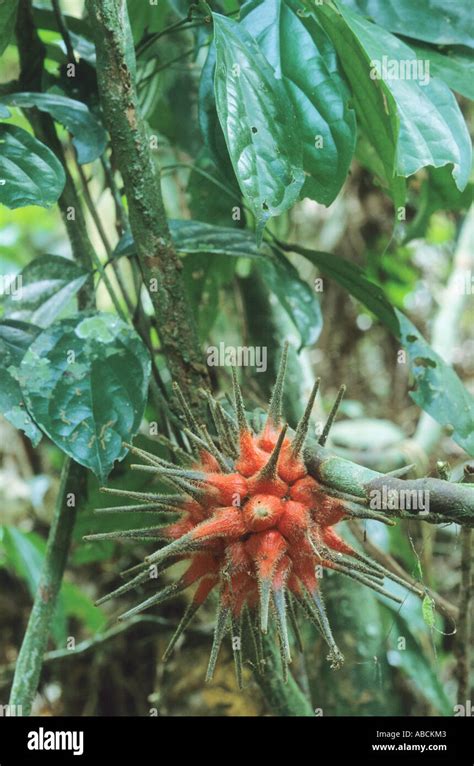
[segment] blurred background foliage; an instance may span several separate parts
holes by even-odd
[[[259,375],[244,370],[246,398],[256,407],[268,399],[283,337],[293,342],[286,410],[291,423],[298,417],[315,375],[321,376],[323,396],[317,403],[317,417],[322,418],[342,382],[349,390],[332,435],[331,449],[371,466],[395,452],[416,463],[419,475],[432,471],[438,459],[461,465],[466,455],[439,429],[427,448],[419,429],[420,411],[409,397],[407,366],[396,363],[398,344],[372,316],[332,280],[323,279],[319,296],[324,321],[319,338],[299,351],[304,310],[298,302],[301,283],[311,284],[321,275],[298,255],[291,255],[295,277],[270,274],[250,259],[217,257],[198,253],[185,256],[183,273],[189,297],[197,318],[202,345],[257,345],[269,348],[269,370]],[[88,499],[80,510],[35,711],[44,714],[141,715],[153,710],[165,715],[261,715],[267,712],[248,670],[244,693],[237,692],[230,647],[224,649],[213,684],[203,685],[214,613],[211,605],[193,625],[166,667],[159,659],[183,610],[185,595],[118,628],[114,617],[126,607],[127,599],[96,608],[93,600],[118,583],[118,572],[134,565],[146,554],[146,545],[83,542],[82,535],[141,524],[137,516],[94,516],[93,508],[107,504],[98,491],[98,481],[90,474]],[[320,639],[308,623],[302,629],[305,657],[295,660],[295,676],[315,707],[328,715],[451,715],[455,699],[454,621],[424,612],[420,599],[410,594],[400,608],[350,582],[326,574],[323,586],[334,634],[346,657],[346,665],[336,673],[328,668]],[[455,265],[458,235],[473,193],[471,183],[462,194],[454,190],[443,169],[421,171],[410,179],[406,225],[394,238],[392,204],[363,162],[354,159],[346,185],[330,209],[307,199],[268,225],[277,237],[336,254],[364,267],[369,277],[380,284],[393,305],[407,312],[428,339],[446,298],[446,285]],[[188,13],[185,0],[160,1],[158,7],[136,0],[128,1],[138,59],[138,83],[141,105],[151,136],[156,136],[156,157],[163,171],[164,200],[169,218],[187,218],[241,228],[246,220],[233,220],[232,211],[241,196],[232,174],[215,166],[198,129],[199,83],[209,40],[199,25],[163,35],[155,44],[152,37]],[[38,581],[63,455],[46,437],[34,450],[26,437],[0,418],[1,467],[0,472],[0,697],[4,698]],[[366,521],[364,535],[447,601],[455,604],[459,580],[459,530],[455,525],[435,526],[400,521],[392,530]],[[69,257],[70,249],[57,207],[0,208],[0,274],[14,274],[39,255],[49,253]],[[74,97],[79,91],[92,108],[97,99],[93,74],[94,49],[82,20],[82,2],[67,0],[62,3],[82,65],[80,81],[71,83],[64,75],[65,49],[58,32],[42,28],[41,36],[48,51],[47,70]],[[472,295],[467,295],[458,327],[451,362],[469,390],[474,388],[474,341],[472,337]],[[114,203],[98,163],[84,168],[90,192],[109,242],[117,244]],[[146,475],[129,473],[129,457],[115,468],[109,484],[129,489],[145,485]],[[12,44],[3,55],[1,78],[5,82],[18,76],[17,50]],[[166,455],[159,443],[150,442],[148,425],[156,417],[150,404],[138,440],[145,448]],[[103,241],[89,214],[86,222],[95,248],[104,263],[107,259]],[[113,309],[106,289],[98,284],[98,307],[106,311]],[[123,280],[130,284],[131,266],[124,257],[118,262]],[[232,13],[239,5],[232,0],[215,3],[223,13]],[[49,2],[35,2],[39,19],[51,14]],[[27,128],[26,119],[12,108],[12,122]],[[472,117],[469,101],[458,98],[468,122]],[[219,371],[218,385],[229,391],[229,376]],[[109,279],[116,285],[116,273],[108,266]],[[60,134],[72,154],[66,130]],[[78,651],[67,652],[71,637]]]

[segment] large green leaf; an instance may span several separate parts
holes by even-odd
[[[105,150],[107,142],[107,135],[101,124],[84,103],[55,93],[40,93],[25,92],[3,96],[2,102],[8,105],[23,108],[35,107],[50,114],[53,118],[67,128],[73,136],[73,142],[77,152],[78,162],[83,165],[92,162],[102,155]]]
[[[121,442],[129,441],[139,428],[146,402],[150,367],[149,355],[141,340],[134,330],[114,315],[90,311],[56,323],[41,333],[27,350],[18,371],[18,377],[28,408],[35,420],[61,449],[79,463],[91,469],[101,481],[105,481],[115,461],[127,453]]]
[[[452,437],[469,455],[474,456],[474,399],[466,389],[454,371],[429,345],[414,325],[402,313],[396,310],[400,326],[402,343],[408,354],[411,373],[414,378],[414,385],[410,393],[411,398],[423,409],[445,428],[452,432]]]
[[[389,90],[395,102],[399,128],[396,156],[396,172],[406,178],[426,166],[441,167],[448,164],[453,164],[453,176],[459,189],[464,189],[468,182],[471,170],[472,156],[471,142],[464,119],[453,94],[442,81],[428,76],[428,72],[419,72],[416,79],[407,79],[412,76],[410,68],[405,74],[401,69],[390,74],[390,66],[399,66],[401,62],[414,62],[418,64],[415,52],[395,36],[346,8],[341,7],[342,14],[348,26],[362,47],[370,64],[374,88],[376,83]],[[376,79],[376,61],[382,78]],[[387,62],[387,75],[383,69],[383,62]]]
[[[411,40],[405,39],[406,44],[416,53],[418,60],[429,60],[430,73],[447,84],[449,88],[474,101],[474,54],[469,48],[457,47],[441,51],[430,45],[423,43],[415,43]]]
[[[37,327],[13,320],[0,321],[0,412],[11,424],[20,429],[28,436],[34,446],[38,444],[41,438],[41,433],[27,411],[19,384],[14,375],[14,370],[20,363],[26,351],[41,330]]]
[[[258,222],[258,231],[261,232],[268,218],[282,213],[294,204],[298,198],[304,179],[302,164],[302,149],[298,128],[288,96],[280,81],[275,79],[272,69],[260,51],[254,39],[237,23],[218,14],[213,14],[216,51],[215,91],[217,111],[235,173],[241,189]]]
[[[32,260],[15,278],[22,281],[19,296],[7,295],[0,302],[4,310],[4,315],[10,318],[29,322],[40,327],[47,327],[62,312],[84,284],[90,275],[88,271],[76,265],[73,261],[59,256],[45,255]]]
[[[334,44],[346,77],[351,87],[353,105],[356,112],[358,123],[367,137],[372,150],[377,156],[380,178],[386,183],[397,206],[403,205],[405,197],[405,181],[395,173],[399,125],[399,121],[395,102],[391,93],[383,81],[373,81],[370,76],[370,58],[361,43],[345,21],[331,6],[318,6],[314,13]]]
[[[62,192],[65,181],[64,169],[59,161],[50,149],[25,130],[14,125],[0,124],[0,202],[10,208],[16,208],[29,205],[36,205],[48,207],[55,203]]]
[[[348,6],[371,19],[392,32],[408,35],[413,38],[439,44],[460,44],[470,46],[474,45],[474,40],[472,20],[472,0],[415,0],[398,0],[394,1],[386,0],[341,0],[344,6]]]
[[[340,75],[334,46],[318,22],[304,12],[304,5],[297,0],[251,0],[243,5],[241,12],[241,23],[254,38],[273,69],[277,79],[282,81],[288,93],[303,143],[303,167],[306,177],[301,196],[306,196],[328,205],[334,200],[346,178],[355,147],[355,114],[348,106],[349,95],[348,90]]]
[[[0,3],[0,55],[2,54],[9,43],[14,31],[18,6],[18,0],[5,0]]]

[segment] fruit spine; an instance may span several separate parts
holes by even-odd
[[[336,524],[349,516],[372,517],[388,523],[384,517],[356,504],[349,496],[339,496],[309,475],[302,455],[319,381],[314,385],[304,413],[295,431],[290,434],[282,419],[282,399],[287,353],[285,347],[265,422],[254,430],[248,421],[235,371],[233,371],[233,414],[229,414],[218,401],[206,392],[215,432],[212,437],[205,425],[198,424],[176,383],[175,390],[186,423],[183,431],[190,445],[191,455],[179,450],[180,466],[127,444],[144,464],[131,467],[151,473],[174,488],[176,495],[108,489],[103,490],[135,500],[137,504],[97,509],[101,512],[143,511],[155,514],[171,513],[180,517],[169,524],[119,532],[90,535],[87,539],[131,538],[146,541],[164,540],[166,544],[148,556],[133,579],[97,601],[98,605],[142,585],[178,561],[188,562],[183,575],[119,617],[128,618],[195,585],[193,596],[163,657],[167,658],[184,630],[212,592],[217,593],[217,615],[206,680],[212,679],[222,640],[230,627],[238,682],[242,680],[242,636],[244,623],[258,646],[258,630],[266,634],[271,623],[278,638],[283,672],[286,677],[292,650],[288,622],[296,634],[295,609],[315,624],[328,646],[328,658],[333,668],[340,667],[344,659],[337,646],[329,624],[320,589],[321,574],[326,567],[350,577],[396,601],[401,602],[383,588],[384,575],[409,587],[405,582],[347,544],[333,529]],[[343,393],[342,388],[318,442],[324,445]]]

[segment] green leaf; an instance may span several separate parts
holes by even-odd
[[[414,378],[414,387],[410,392],[411,398],[440,424],[452,433],[452,437],[469,455],[474,456],[474,400],[451,367],[432,349],[414,325],[400,312],[396,310],[400,326],[402,343],[408,354],[411,373]]]
[[[217,226],[199,221],[174,219],[169,219],[168,225],[177,251],[192,254],[204,253],[242,257],[261,258],[263,254],[255,241],[254,235],[248,230]],[[127,231],[122,236],[114,252],[114,258],[125,256],[130,257],[135,255],[135,246],[131,232]]]
[[[275,79],[273,71],[251,36],[237,23],[218,14],[213,14],[216,51],[215,93],[217,111],[235,173],[243,194],[256,217],[258,225],[257,231],[260,235],[268,217],[279,215],[293,205],[298,198],[304,179],[302,164],[302,148],[291,104],[281,82]]]
[[[255,39],[274,72],[277,79],[283,83],[287,91],[303,143],[303,166],[306,178],[301,194],[328,205],[334,200],[346,178],[354,151],[355,143],[355,114],[347,105],[349,98],[348,90],[340,75],[334,46],[318,22],[305,13],[303,4],[296,0],[251,0],[243,5],[241,11],[241,24]]]
[[[470,46],[474,45],[472,18],[472,0],[454,0],[450,2],[443,0],[397,0],[391,3],[384,0],[342,0],[343,5],[349,7],[374,21],[392,32],[408,35],[416,39],[438,44],[460,44]]]
[[[39,335],[27,351],[18,370],[18,378],[28,408],[35,420],[55,443],[60,448],[77,462],[91,469],[102,482],[106,480],[115,460],[123,458],[126,452],[121,442],[128,441],[138,430],[146,403],[150,366],[148,351],[135,331],[114,315],[97,312],[90,312],[57,322]]]
[[[10,106],[25,108],[35,107],[42,111],[47,112],[55,120],[63,125],[73,136],[73,142],[77,152],[78,162],[82,164],[91,163],[102,155],[107,145],[107,135],[101,124],[84,103],[55,93],[40,93],[25,92],[3,96],[2,102]]]
[[[14,125],[0,124],[0,203],[10,208],[16,208],[29,205],[38,205],[44,207],[48,207],[55,203],[61,194],[65,183],[65,174],[62,165],[50,149],[25,130]]]
[[[375,81],[370,78],[370,58],[356,35],[342,16],[329,6],[318,6],[314,13],[333,43],[352,91],[352,103],[356,112],[358,123],[367,137],[372,150],[376,155],[380,169],[380,178],[387,184],[396,206],[403,205],[405,198],[405,182],[395,172],[396,153],[399,128],[399,121],[395,102],[391,93],[383,81]]]
[[[207,253],[219,255],[228,255],[236,257],[263,257],[252,233],[247,230],[216,226],[197,221],[173,219],[169,221],[170,231],[177,250],[186,253]]]
[[[412,79],[411,69],[402,77],[403,71],[399,69],[400,62],[412,62],[419,63],[413,50],[395,36],[341,6],[341,12],[348,26],[365,52],[370,65],[372,81],[390,93],[394,100],[399,126],[396,156],[396,172],[406,178],[426,166],[441,167],[448,164],[453,164],[453,176],[461,192],[468,183],[472,160],[472,149],[468,131],[464,119],[454,96],[446,85],[436,78],[430,78],[428,72],[417,73],[417,79]],[[390,75],[392,65],[399,68]],[[387,73],[381,68],[386,61]]]
[[[317,267],[325,275],[333,279],[377,316],[390,330],[398,338],[400,333],[398,320],[394,309],[384,294],[382,288],[367,278],[362,268],[349,261],[325,252],[310,250],[306,248],[298,247],[294,249]]]
[[[474,55],[470,49],[461,47],[452,48],[441,51],[434,47],[423,43],[416,43],[406,38],[405,41],[416,54],[417,59],[429,61],[431,75],[437,77],[447,84],[449,88],[474,101]]]
[[[4,0],[0,4],[0,54],[1,56],[9,43],[14,31],[18,6],[18,0]]]
[[[41,330],[37,327],[25,323],[12,320],[0,321],[0,358],[2,362],[0,369],[0,412],[12,425],[24,431],[35,447],[41,439],[41,432],[31,418],[27,410],[19,384],[10,369],[19,365],[27,349]]]
[[[28,264],[15,278],[19,284],[19,296],[9,295],[5,296],[0,302],[4,310],[4,315],[12,319],[26,321],[43,328],[51,324],[64,309],[81,288],[89,277],[90,273],[67,258],[51,255],[46,255],[38,257]]]

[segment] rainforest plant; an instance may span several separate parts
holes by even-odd
[[[287,669],[298,645],[314,651],[313,625],[326,643],[331,668],[344,664],[336,629],[330,627],[332,571],[377,594],[383,603],[404,604],[408,589],[421,597],[417,608],[431,631],[443,632],[435,609],[457,625],[456,678],[460,705],[468,699],[471,533],[474,505],[470,459],[474,454],[474,402],[451,363],[458,322],[468,297],[469,268],[471,143],[467,126],[472,88],[468,65],[472,47],[467,0],[447,9],[443,3],[346,0],[218,0],[214,2],[87,0],[68,16],[57,1],[39,6],[29,0],[0,4],[0,54],[5,65],[0,86],[0,202],[15,222],[31,206],[43,207],[45,219],[58,209],[70,244],[51,255],[25,242],[17,265],[2,261],[0,412],[33,454],[53,447],[63,459],[62,475],[47,544],[41,548],[42,574],[29,580],[35,599],[16,664],[10,700],[29,714],[39,684],[44,655],[67,589],[63,577],[72,541],[91,562],[100,562],[101,543],[132,541],[123,583],[106,596],[102,589],[88,629],[106,635],[105,621],[122,597],[124,631],[142,611],[193,588],[164,657],[210,606],[215,609],[208,681],[213,678],[220,646],[229,631],[240,686],[244,667],[252,669],[270,710],[291,715],[313,713],[306,688]],[[327,287],[360,314],[357,323],[394,362],[405,365],[405,405],[418,414],[415,436],[373,449],[350,445],[342,457],[327,440],[345,389],[341,388],[332,410],[315,384],[307,398],[310,352],[319,343],[330,349],[337,332],[323,320]],[[459,605],[450,604],[425,583],[419,557],[414,577],[375,545],[370,556],[360,519],[395,527],[397,518],[420,528],[459,525],[462,554]],[[433,323],[432,346],[406,314],[420,265],[410,250],[415,242],[434,243],[449,230],[452,257],[444,272],[451,285]],[[350,224],[348,200],[356,183],[360,205],[380,205],[357,235],[365,246],[354,257],[352,237],[332,253],[330,225],[324,237],[314,224],[299,237],[298,215],[336,223],[346,205],[342,234]],[[269,368],[253,375],[230,364],[212,366],[208,348],[239,345],[268,351]],[[372,493],[428,492],[430,508],[371,508]],[[1,518],[0,564],[18,573],[18,531]],[[454,704],[428,667],[433,708],[448,715]],[[97,516],[89,515],[98,485],[127,504],[101,507]],[[373,372],[360,371],[369,397],[374,396]],[[132,591],[144,589],[146,598],[137,605],[128,603]],[[311,413],[328,415],[316,436]],[[342,382],[334,372],[326,387],[336,391]],[[147,513],[156,516],[156,525],[143,527]],[[448,466],[443,438],[456,465]],[[131,454],[141,462],[124,470]],[[330,364],[337,371],[337,348]]]

